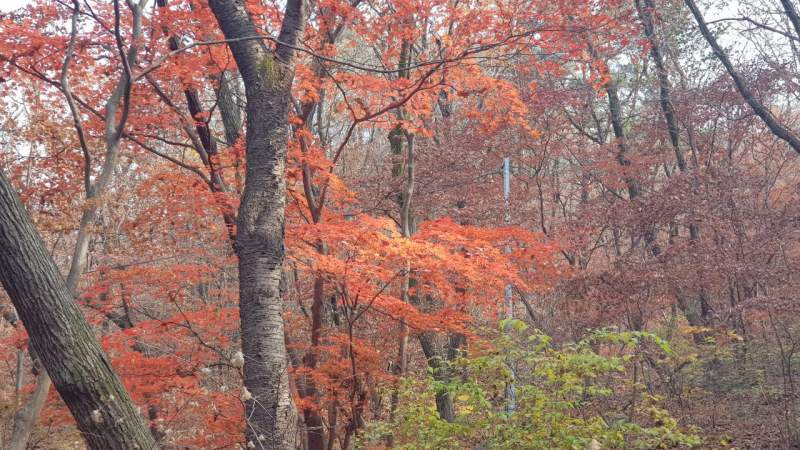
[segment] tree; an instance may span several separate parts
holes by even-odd
[[[513,282],[514,315],[552,336],[555,361],[607,363],[611,347],[594,342],[586,353],[567,354],[599,326],[659,336],[671,343],[673,354],[645,351],[626,354],[625,371],[598,372],[599,384],[615,391],[574,415],[551,402],[510,418],[506,443],[496,434],[491,446],[561,445],[536,432],[576,425],[564,435],[587,447],[595,440],[613,446],[631,423],[652,431],[652,396],[679,421],[671,431],[701,424],[710,441],[746,447],[745,435],[771,446],[791,446],[797,408],[793,362],[799,325],[793,316],[797,286],[797,161],[740,95],[723,65],[705,57],[707,45],[684,2],[494,0],[486,2],[321,0],[304,4],[255,1],[158,0],[140,16],[139,33],[134,33],[136,13],[123,2],[38,2],[0,17],[0,161],[62,273],[73,272],[75,302],[161,447],[350,449],[370,438],[375,446],[442,445],[386,430],[408,416],[442,442],[482,442],[465,422],[504,423],[502,396],[490,397],[508,378],[489,373],[476,384],[459,376],[474,362],[491,353],[501,370],[507,362],[494,333],[504,287]],[[735,39],[720,41],[747,87],[786,129],[796,126],[798,54],[792,6],[782,1],[765,10],[760,2],[743,2],[741,15],[707,24]],[[29,376],[37,367],[24,356],[29,338],[22,327],[1,327],[0,359],[18,375],[0,386],[0,434],[16,411],[30,431],[29,446],[47,447],[78,435],[66,405]],[[516,385],[555,400],[553,385],[577,389],[588,381],[562,365],[552,384],[521,363]],[[499,167],[511,157],[511,200],[503,204]],[[476,389],[491,406],[477,409],[453,390]],[[727,413],[744,409],[768,426],[747,435],[748,420]],[[3,317],[14,317],[5,292],[0,294]],[[598,410],[609,426],[586,425]],[[535,344],[522,340],[515,351],[529,352]]]
[[[716,57],[723,65],[734,83],[738,92],[751,108],[756,115],[761,119],[775,136],[784,141],[800,154],[800,140],[793,131],[789,129],[779,122],[770,110],[762,104],[748,86],[745,81],[733,66],[727,54],[718,43],[713,33],[709,29],[701,12],[693,0],[686,0],[685,2],[695,19],[702,35],[712,49]],[[788,0],[784,2],[787,14],[795,27],[800,23],[793,6]]]
[[[80,4],[74,0],[69,39],[58,80],[60,91],[64,95],[83,154],[83,182],[87,204],[81,216],[75,245],[71,259],[66,284],[70,293],[76,293],[81,276],[85,270],[89,244],[91,237],[90,226],[96,220],[100,206],[97,202],[107,191],[117,163],[120,143],[130,107],[130,91],[132,83],[130,69],[122,70],[116,87],[107,100],[104,118],[105,124],[104,138],[105,158],[96,180],[92,179],[93,168],[91,154],[78,108],[71,89],[69,77],[70,66],[74,58],[78,31],[78,18],[80,14]],[[50,387],[50,381],[46,372],[42,372],[37,379],[37,389],[27,405],[15,416],[14,433],[11,444],[12,449],[24,449],[33,425],[39,414]],[[124,67],[136,63],[138,49],[136,41],[141,33],[141,18],[146,1],[137,4],[131,3],[129,7],[132,14],[132,42],[126,52],[122,43],[119,4],[115,3],[115,25],[114,32],[118,40],[119,57]],[[116,115],[121,109],[121,116],[118,121]]]
[[[69,408],[91,449],[148,449],[157,447],[154,441],[130,397],[114,371],[76,304],[73,296],[43,244],[21,202],[5,176],[0,174],[0,278],[30,336],[32,345],[62,398]]]
[[[296,413],[290,389],[280,286],[284,259],[284,213],[286,193],[286,166],[291,88],[294,71],[294,49],[302,36],[309,13],[309,4],[303,0],[288,1],[275,51],[267,50],[242,1],[210,1],[211,7],[229,44],[243,78],[247,97],[246,118],[246,157],[247,171],[244,190],[237,221],[236,248],[239,259],[240,319],[242,330],[242,352],[244,356],[244,386],[250,394],[245,400],[247,422],[245,433],[248,441],[266,448],[287,449],[295,447],[297,439]]]
[[[610,380],[624,376],[636,354],[671,353],[671,348],[657,336],[646,333],[600,330],[569,347],[554,349],[550,337],[537,332],[524,332],[526,327],[522,321],[510,320],[502,323],[512,329],[510,333],[496,337],[493,350],[447,362],[460,376],[437,387],[438,382],[431,377],[422,380],[406,379],[403,391],[404,400],[397,421],[375,423],[367,434],[367,443],[385,433],[396,435],[399,448],[439,448],[454,449],[478,446],[501,449],[536,448],[603,447],[654,448],[665,446],[694,447],[701,443],[698,437],[681,431],[676,420],[653,398],[641,407],[648,413],[638,419],[624,416],[612,421],[602,417],[611,415],[618,407],[607,399],[627,388],[624,381],[611,384]],[[430,398],[440,388],[452,393],[458,406],[453,418],[447,421],[430,413]],[[511,378],[512,370],[519,371],[519,409],[512,417],[507,415],[500,391]],[[522,336],[533,345],[519,344]],[[592,349],[602,347],[603,353]]]

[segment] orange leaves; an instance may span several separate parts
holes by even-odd
[[[494,290],[501,289],[508,283],[513,283],[521,289],[535,289],[547,286],[556,278],[553,272],[535,283],[528,273],[535,267],[541,268],[552,266],[552,259],[556,249],[554,245],[544,243],[541,235],[519,228],[486,228],[457,225],[448,218],[422,224],[420,233],[414,238],[436,243],[440,248],[446,249],[448,256],[446,263],[447,270],[462,278],[464,284],[477,290],[479,287],[489,291],[484,294],[494,299]]]
[[[295,81],[293,89],[295,98],[302,103],[317,102],[320,100],[319,89],[319,81],[314,75],[310,67],[306,65],[298,65],[295,70]]]
[[[546,267],[555,248],[540,243],[536,234],[517,229],[488,229],[460,226],[447,219],[425,223],[413,239],[402,238],[391,221],[361,215],[347,221],[317,225],[306,225],[288,230],[287,235],[291,257],[299,269],[324,278],[342,300],[368,308],[376,308],[397,318],[405,318],[421,329],[459,327],[464,323],[440,323],[426,315],[436,311],[426,308],[427,314],[421,313],[414,304],[403,301],[401,283],[406,276],[414,279],[409,295],[435,300],[442,311],[476,306],[493,309],[505,284],[512,282],[525,289],[529,272],[533,266]],[[325,243],[326,253],[319,253],[319,243]]]
[[[559,273],[550,260],[555,249],[540,236],[522,229],[467,226],[440,217],[450,214],[439,189],[428,186],[433,178],[469,182],[459,207],[492,212],[489,192],[497,152],[484,147],[525,147],[538,137],[530,118],[541,112],[529,106],[538,89],[529,78],[573,70],[572,59],[587,60],[585,41],[575,30],[618,27],[595,0],[571,2],[412,0],[320,0],[301,45],[326,59],[299,52],[292,92],[296,107],[288,161],[286,241],[288,252],[287,332],[293,349],[318,358],[312,370],[295,361],[294,377],[313,381],[325,402],[303,399],[300,408],[328,407],[363,394],[364,386],[388,379],[403,323],[413,335],[428,332],[469,333],[471,326],[493,319],[508,282],[526,291],[545,290]],[[202,45],[171,56],[132,87],[133,103],[125,133],[156,151],[151,153],[128,141],[121,147],[120,179],[105,202],[81,299],[96,325],[104,327],[104,342],[138,402],[157,406],[184,430],[169,437],[169,444],[213,448],[226,446],[241,428],[240,372],[228,364],[237,339],[236,266],[224,228],[235,221],[244,169],[244,139],[226,146],[217,89],[221,70],[236,69],[226,45]],[[24,139],[41,152],[29,164],[13,163],[18,185],[32,171],[41,184],[25,193],[59,252],[73,230],[80,201],[82,159],[73,132],[62,125],[67,115],[56,82],[68,38],[61,26],[71,13],[65,5],[43,1],[16,20],[2,20],[0,74],[19,86],[34,111]],[[107,2],[90,2],[100,21],[83,14],[71,76],[93,156],[101,160],[105,125],[101,117],[123,69],[108,25],[113,18]],[[144,15],[137,73],[156,63],[176,46],[222,38],[205,1],[172,0]],[[402,237],[390,215],[395,214],[398,177],[379,165],[387,131],[397,127],[413,137],[418,183],[413,215],[422,222],[414,238]],[[283,3],[248,0],[245,6],[266,36],[277,36]],[[425,165],[451,144],[453,167]],[[312,308],[324,308],[325,321],[316,330],[307,316]],[[370,183],[375,176],[376,200],[355,198]],[[192,87],[201,113],[186,113]],[[470,134],[479,152],[454,143]],[[123,39],[129,39],[130,20],[126,14]],[[233,93],[232,103],[242,103],[242,93]],[[602,78],[602,65],[590,69]],[[498,223],[483,217],[482,224]]]
[[[331,214],[323,223],[298,225],[286,229],[289,263],[296,278],[296,289],[314,279],[311,309],[323,307],[327,312],[314,314],[330,315],[316,331],[308,329],[309,319],[294,313],[289,317],[291,350],[305,353],[304,364],[295,367],[292,372],[299,387],[298,408],[307,411],[323,411],[334,407],[344,415],[351,414],[358,408],[350,402],[382,381],[392,381],[398,340],[403,333],[401,323],[410,330],[411,336],[429,332],[473,335],[474,325],[494,321],[502,303],[502,293],[508,283],[513,282],[523,289],[543,289],[551,272],[542,270],[539,278],[529,276],[532,268],[549,266],[554,247],[541,243],[539,234],[513,228],[493,229],[458,225],[448,218],[422,223],[419,232],[411,239],[401,236],[393,220],[362,215],[340,217]],[[297,292],[302,313],[308,314],[307,293]],[[313,337],[311,346],[303,338],[310,330]],[[315,388],[312,394],[303,389],[309,385]]]

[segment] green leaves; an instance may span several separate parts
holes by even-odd
[[[449,363],[450,382],[434,381],[432,377],[421,380],[405,380],[402,386],[396,419],[392,424],[376,423],[365,435],[364,447],[379,443],[376,438],[391,433],[399,449],[458,449],[467,448],[510,449],[661,448],[690,447],[700,444],[699,438],[683,431],[676,420],[664,409],[658,406],[659,397],[635,394],[643,389],[626,375],[638,351],[648,343],[654,344],[658,352],[670,353],[669,346],[656,335],[640,332],[618,332],[612,329],[595,330],[579,342],[554,349],[549,337],[517,320],[500,321],[498,336],[489,351]],[[451,424],[437,416],[434,399],[440,392],[447,392],[453,400],[456,416]],[[512,379],[512,373],[517,387],[517,409],[513,415],[506,414],[504,392],[506,384]],[[630,417],[629,402],[619,400],[636,398],[638,413]]]

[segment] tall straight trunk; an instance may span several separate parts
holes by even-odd
[[[314,280],[311,314],[312,319],[311,332],[311,347],[307,352],[302,362],[304,368],[313,371],[318,367],[318,348],[321,342],[323,327],[326,318],[325,309],[325,284],[324,279],[321,275],[317,275]],[[324,450],[328,447],[325,425],[321,415],[321,408],[304,408],[303,415],[306,433],[307,450]],[[312,376],[305,376],[302,380],[298,380],[298,390],[302,397],[319,401],[319,392]],[[326,250],[324,245],[321,241],[318,246],[319,254],[325,254]]]
[[[227,187],[217,160],[219,153],[216,139],[208,125],[201,117],[208,112],[204,110],[198,90],[192,87],[186,87],[183,92],[189,114],[193,127],[189,125],[189,120],[185,121],[184,129],[193,145],[195,151],[203,164],[209,172],[208,187],[213,193],[223,193],[229,191]],[[225,225],[231,244],[235,246],[235,236],[236,218],[233,209],[218,200],[217,205]],[[168,37],[167,42],[169,50],[174,52],[180,48],[179,39],[166,25],[162,25],[162,32]],[[165,101],[171,106],[178,109],[164,93],[156,87],[155,82],[150,81]],[[159,8],[166,8],[169,0],[157,0],[156,3]],[[220,111],[225,115],[226,111],[225,105],[220,107]]]
[[[791,0],[781,0],[784,11],[792,25],[794,30],[797,37],[800,38],[800,15],[797,10],[797,9]]]
[[[404,130],[398,126],[389,136],[392,154],[399,155],[405,154],[402,164],[393,166],[393,175],[405,175],[405,181],[399,198],[400,214],[400,225],[403,236],[410,239],[416,232],[416,223],[413,213],[413,197],[416,183],[414,149],[415,135]],[[455,358],[461,345],[462,336],[452,334],[448,335],[428,332],[419,334],[418,338],[429,367],[433,370],[435,380],[445,382],[449,380],[449,372],[446,362]],[[394,375],[404,376],[407,370],[409,331],[408,324],[402,319],[400,323],[401,328],[398,349],[398,362],[394,368]],[[448,422],[455,420],[455,410],[451,393],[443,390],[436,393],[435,401],[438,414],[444,420]],[[401,287],[401,300],[421,307],[419,296],[410,294],[410,289],[416,281],[410,275],[413,262],[408,262]],[[395,392],[392,399],[392,412],[397,405],[398,399]],[[435,300],[428,298],[427,303],[432,304]],[[404,117],[401,111],[400,118]]]
[[[628,151],[622,124],[621,110],[616,85],[613,80],[609,80],[606,85],[606,89],[609,99],[609,107],[612,125],[619,149],[617,158],[620,165],[624,166],[631,165],[626,155]],[[678,294],[678,303],[691,325],[698,326],[706,323],[706,319],[711,312],[707,295],[702,287],[696,301],[684,294]],[[656,257],[661,253],[660,247],[655,243],[656,237],[652,229],[648,229],[644,234],[644,239],[649,248],[651,254]],[[638,181],[626,175],[625,182],[628,188],[629,199],[633,200],[640,195],[640,187]],[[699,227],[695,224],[690,224],[690,239],[694,242],[698,239]]]
[[[629,149],[625,135],[622,114],[622,108],[619,98],[617,86],[613,78],[609,78],[605,85],[605,89],[608,97],[609,112],[612,128],[617,144],[618,149],[617,158],[618,163],[624,168],[630,166],[631,162],[628,157],[629,153]],[[629,200],[633,200],[641,194],[641,189],[639,181],[628,174],[624,174],[623,179],[627,188]],[[658,256],[660,249],[655,243],[656,237],[653,229],[647,229],[644,234],[644,239],[654,256]],[[635,242],[639,239],[637,235],[631,239]]]
[[[264,41],[254,38],[259,34],[241,0],[210,0],[209,4],[221,27],[244,80],[247,103],[246,110],[246,178],[237,221],[236,247],[239,258],[239,284],[242,351],[244,356],[245,414],[245,436],[249,447],[270,449],[294,449],[301,440],[298,434],[296,409],[291,394],[288,372],[288,356],[285,343],[282,299],[280,287],[284,257],[284,217],[286,190],[285,172],[289,129],[288,119],[294,63],[294,49],[303,32],[308,16],[308,5],[302,0],[289,0],[278,41],[286,45],[278,44],[275,51],[269,50]]]
[[[393,173],[404,173],[406,178],[400,204],[401,228],[404,236],[410,238],[416,231],[416,223],[413,216],[413,197],[416,181],[414,151],[415,134],[404,132],[390,138],[393,154],[402,154],[403,136],[406,143],[406,155],[402,170],[393,169]],[[438,381],[446,383],[451,378],[447,362],[456,358],[463,343],[463,336],[459,334],[441,334],[427,332],[417,335],[421,348],[434,378]],[[440,390],[434,395],[437,412],[441,419],[451,423],[455,420],[455,408],[452,394],[446,390]],[[401,320],[401,335],[399,356],[399,374],[404,375],[408,364],[408,325]],[[409,289],[414,281],[410,276],[411,264],[406,269],[401,295],[403,300],[421,307],[419,295],[409,295]],[[450,117],[450,105],[445,95],[439,97],[438,102],[443,118]],[[401,57],[401,64],[405,67],[411,66],[411,45],[407,44]],[[400,75],[409,78],[408,69]],[[429,297],[426,302],[431,305],[435,300]]]
[[[30,343],[72,414],[89,447],[93,449],[154,449],[156,444],[124,387],[114,371],[74,299],[73,295],[45,247],[23,205],[4,175],[0,172],[0,279],[28,332]]]
[[[404,176],[403,186],[397,197],[400,216],[399,225],[404,238],[410,239],[415,232],[412,209],[415,184],[414,149],[414,135],[404,130],[399,123],[387,136],[390,146],[390,151],[394,159],[391,175],[395,177]],[[407,370],[408,358],[409,326],[401,316],[397,360],[392,368],[393,374],[398,377],[404,377]],[[407,68],[410,64],[412,44],[405,40],[402,45],[398,63],[399,72],[398,78],[409,78],[409,72]],[[408,303],[409,299],[411,261],[406,261],[400,289],[400,297],[403,302]],[[399,391],[395,388],[391,397],[390,411],[393,418],[399,400]],[[405,119],[405,113],[403,109],[398,109],[394,112],[399,120]],[[388,443],[391,448],[394,443],[390,434]]]
[[[45,404],[52,384],[51,380],[46,371],[41,368],[37,376],[35,388],[33,393],[14,415],[14,424],[8,450],[25,450],[31,434],[39,415]],[[35,360],[34,365],[40,365],[39,361]]]
[[[609,107],[609,112],[612,128],[618,146],[617,160],[620,165],[627,168],[631,163],[628,158],[629,150],[625,135],[622,114],[622,109],[619,97],[616,82],[611,77],[604,86],[607,94]],[[623,177],[626,184],[629,199],[632,200],[639,196],[640,192],[640,187],[638,181],[626,173]]]
[[[326,427],[318,404],[320,400],[319,391],[312,376],[305,376],[297,382],[300,396],[315,403],[315,407],[306,408],[302,410],[306,436],[306,450],[327,450],[335,439],[336,428],[334,423],[329,423]],[[324,327],[331,325],[332,314],[325,304],[325,280],[321,274],[316,274],[314,281],[311,315],[312,321],[310,347],[302,361],[304,369],[309,372],[315,371],[319,363],[318,353]],[[302,175],[303,189],[311,220],[315,225],[324,222],[323,211],[325,204],[325,195],[320,193],[321,189],[314,184],[314,170],[304,161],[302,167]],[[296,113],[303,122],[295,127],[295,131],[303,127],[312,132],[311,123],[315,110],[318,114],[317,121],[321,120],[319,114],[323,108],[324,90],[321,90],[317,99],[299,103]],[[332,26],[333,20],[329,25],[333,27],[326,34],[326,45],[335,45],[345,25]],[[316,77],[322,79],[329,75],[321,60],[315,60],[312,68]],[[316,251],[322,255],[327,254],[327,247],[323,239],[316,243]],[[299,137],[300,149],[304,154],[308,152],[308,145],[305,138]],[[330,16],[332,12],[327,8],[321,7],[320,16]],[[318,124],[318,137],[324,142],[323,136]],[[335,299],[332,308],[336,308]],[[335,410],[335,405],[328,406]]]

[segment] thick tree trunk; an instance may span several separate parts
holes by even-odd
[[[77,107],[72,95],[68,75],[68,68],[74,56],[80,9],[78,1],[73,0],[74,7],[71,24],[71,33],[60,77],[61,88],[73,117],[73,122],[84,152],[84,183],[87,203],[81,216],[66,283],[67,291],[72,297],[76,293],[80,279],[86,268],[89,245],[92,235],[90,228],[97,218],[100,205],[98,201],[105,193],[113,177],[119,150],[119,144],[128,114],[130,103],[130,93],[131,81],[127,72],[123,70],[116,87],[107,101],[104,122],[105,159],[94,183],[91,178],[91,162],[89,149],[84,139],[84,133]],[[47,372],[42,372],[38,377],[34,394],[15,416],[11,449],[21,449],[25,448],[36,421],[44,405],[52,383]],[[142,12],[147,0],[140,0],[138,5],[130,6],[132,13],[132,24],[130,42],[126,56],[129,67],[136,63],[138,51],[138,39],[141,34],[141,24]],[[122,109],[118,122],[117,112]]]
[[[0,280],[8,293],[29,335],[30,343],[72,414],[89,447],[93,449],[156,449],[156,444],[84,318],[57,267],[45,247],[24,207],[5,176],[0,172]]]
[[[259,34],[241,0],[210,0],[210,5],[227,39],[234,40],[229,45],[244,80],[247,101],[246,114],[246,179],[237,222],[237,250],[239,258],[240,313],[244,367],[246,437],[248,444],[256,448],[293,449],[301,441],[297,427],[297,412],[291,395],[288,372],[288,356],[285,343],[280,285],[284,256],[284,218],[286,187],[285,171],[289,131],[288,116],[293,75],[293,49],[304,29],[308,14],[308,5],[302,0],[289,0],[278,40],[285,45],[278,45],[275,51],[270,51],[264,41],[256,38]]]
[[[419,334],[420,344],[429,366],[432,370],[434,379],[445,384],[451,381],[451,374],[449,363],[457,358],[464,343],[464,336],[459,334],[439,335],[429,332]],[[455,408],[452,394],[444,388],[436,393],[435,399],[437,411],[441,419],[447,422],[455,422]]]
[[[640,0],[635,0],[635,5],[642,23],[644,32],[651,45],[651,57],[654,61],[659,82],[661,108],[667,125],[670,141],[674,151],[679,170],[683,173],[687,172],[687,166],[683,152],[680,146],[678,121],[676,116],[671,97],[671,85],[661,50],[661,45],[655,33],[655,25],[653,14],[655,7],[653,0],[644,0],[644,6]],[[707,295],[704,287],[700,285],[698,294],[691,294],[678,293],[677,298],[677,304],[685,316],[690,325],[697,327],[706,327],[709,323],[709,317],[711,310]],[[699,238],[699,225],[690,222],[689,227],[691,244],[696,244]],[[701,343],[705,341],[705,334],[695,332],[694,337],[696,343]]]

